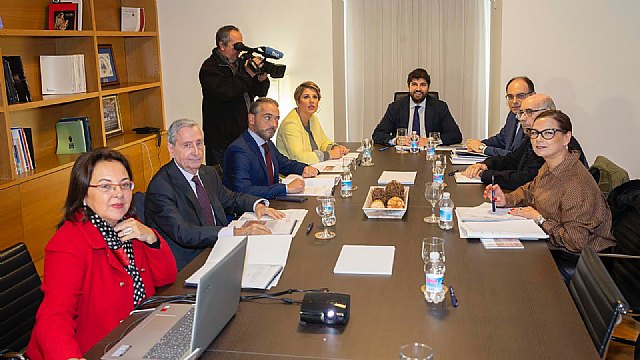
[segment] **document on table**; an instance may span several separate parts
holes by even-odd
[[[352,274],[375,275],[392,275],[395,250],[395,246],[378,246],[356,245],[343,245],[341,251],[334,268],[334,273],[339,274]]]
[[[332,160],[328,160],[311,165],[312,166],[318,169],[320,172],[325,173],[342,173],[344,168],[343,165],[343,160],[341,159],[336,159]]]
[[[357,152],[350,152],[342,157],[347,158],[353,158],[357,159],[358,158],[360,154]]]
[[[468,177],[459,172],[457,172],[453,175],[455,176],[456,183],[461,184],[480,184],[483,182],[482,181],[479,176],[478,176],[471,178]]]
[[[530,219],[503,221],[477,222],[467,221],[461,221],[458,217],[458,223],[460,234],[460,238],[515,238],[523,240],[530,240],[545,239],[549,237],[534,221]]]
[[[457,156],[453,154],[450,158],[452,165],[471,165],[480,162],[481,162],[486,158],[474,157],[467,157]]]
[[[434,149],[437,151],[449,151],[462,150],[466,150],[466,147],[460,144],[455,144],[453,145],[439,145]]]
[[[257,288],[255,284],[267,277],[272,276],[273,280],[265,287],[268,289],[276,285],[286,265],[289,250],[292,239],[292,235],[262,235],[258,236],[248,236],[247,251],[245,257],[245,267],[243,273],[242,288]],[[222,237],[218,239],[216,243],[204,265],[185,280],[185,284],[189,286],[197,285],[201,277],[210,269],[227,255],[244,237],[232,236],[234,237]],[[275,272],[279,265],[281,268],[276,275],[272,275],[269,271]],[[256,265],[272,265],[270,266],[254,266]],[[257,270],[261,273],[256,274]]]
[[[505,208],[496,208],[496,212],[493,212],[491,203],[485,202],[475,207],[459,207],[455,208],[456,214],[459,219],[464,222],[477,222],[481,221],[483,222],[498,221],[521,220],[524,218],[509,214],[509,209]]]
[[[416,171],[409,172],[393,171],[384,171],[381,175],[378,180],[378,185],[383,185],[388,184],[391,180],[395,180],[399,182],[404,185],[412,185],[414,184],[417,173]]]
[[[288,184],[297,178],[302,179],[305,183],[305,188],[303,192],[294,194],[292,193],[287,194],[287,196],[322,196],[331,195],[334,186],[336,186],[340,178],[337,174],[321,174],[313,178],[304,178],[298,175],[291,174],[282,180],[282,184]]]
[[[480,239],[485,249],[491,250],[492,249],[524,249],[524,246],[520,240],[513,238],[503,238],[501,239]]]
[[[286,223],[292,221],[296,221],[292,232],[287,234],[295,236],[302,224],[302,223],[308,212],[308,209],[286,209],[280,210],[286,214],[286,216],[284,219],[276,220],[272,219],[268,216],[258,219],[255,213],[251,212],[246,212],[238,219],[231,222],[229,226],[240,226],[244,221],[251,220],[264,220],[262,219],[277,221],[287,220]]]

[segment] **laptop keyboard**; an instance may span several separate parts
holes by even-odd
[[[186,313],[184,317],[171,328],[144,356],[145,359],[166,359],[168,360],[179,359],[188,351],[190,346],[192,329],[194,317],[195,308],[192,308]]]

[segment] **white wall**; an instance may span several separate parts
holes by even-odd
[[[535,83],[537,92],[550,95],[560,110],[566,112],[572,120],[575,135],[583,148],[590,163],[599,155],[604,155],[627,170],[632,179],[640,177],[640,162],[638,158],[637,141],[640,134],[640,51],[640,27],[638,21],[640,10],[640,0],[595,1],[573,0],[503,0],[501,79],[503,84],[514,75],[527,74]],[[507,108],[503,105],[501,120],[506,116]]]
[[[265,0],[261,1],[243,0],[228,1],[196,0],[184,1],[158,0],[158,4],[165,114],[168,126],[175,119],[186,117],[202,122],[201,107],[202,96],[197,74],[202,63],[210,54],[215,44],[215,31],[228,23],[237,26],[243,34],[245,44],[254,47],[266,45],[284,52],[284,58],[272,62],[287,65],[285,77],[280,80],[280,112],[282,118],[294,107],[293,92],[300,83],[307,80],[313,80],[320,86],[322,94],[319,117],[328,136],[333,138],[333,81],[331,0]]]

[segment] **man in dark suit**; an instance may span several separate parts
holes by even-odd
[[[251,104],[248,117],[248,129],[235,140],[228,148],[223,162],[224,184],[232,190],[266,198],[272,198],[289,193],[298,193],[304,191],[304,183],[303,179],[296,179],[287,185],[278,183],[279,174],[285,175],[294,174],[306,177],[314,177],[319,173],[316,168],[288,158],[282,155],[271,140],[278,126],[279,114],[278,104],[275,100],[263,97],[258,99]]]
[[[535,94],[535,90],[533,82],[527,76],[521,76],[510,79],[506,86],[506,98],[510,111],[507,116],[505,124],[498,134],[481,141],[477,139],[468,139],[466,145],[468,150],[474,152],[483,153],[489,156],[494,156],[499,155],[503,156],[516,149],[520,146],[525,139],[525,135],[516,116],[520,110],[522,102],[530,95]]]
[[[173,160],[163,166],[153,178],[147,189],[145,203],[146,224],[156,229],[169,245],[174,255],[179,270],[196,257],[204,248],[212,247],[220,236],[270,234],[269,228],[256,223],[240,228],[229,228],[225,211],[234,212],[254,211],[258,217],[266,215],[276,219],[283,218],[284,213],[268,207],[268,201],[251,195],[234,192],[224,187],[220,178],[214,168],[202,165],[204,154],[204,135],[196,122],[188,119],[175,120],[168,130],[168,149]]]
[[[483,183],[491,184],[493,179],[503,189],[513,190],[533,180],[546,160],[534,153],[530,139],[526,138],[519,147],[504,156],[496,156],[490,157],[482,162],[469,166],[462,174],[469,177],[479,176]],[[556,110],[555,104],[549,96],[542,94],[532,94],[523,101],[518,115],[520,123],[526,135],[537,116],[545,110]],[[580,159],[583,164],[588,167],[586,158],[578,141],[572,136],[568,146],[569,150],[580,150]]]
[[[456,144],[462,142],[462,135],[445,102],[433,98],[427,95],[431,81],[430,77],[426,70],[419,68],[409,73],[407,80],[410,96],[402,98],[390,103],[385,114],[375,129],[372,136],[374,142],[385,145],[395,145],[395,136],[398,128],[407,128],[410,136],[414,130],[420,137],[420,147],[427,144],[429,132],[440,132],[441,140],[444,145]]]

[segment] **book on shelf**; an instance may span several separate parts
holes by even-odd
[[[75,54],[73,55],[62,55],[40,56],[40,65],[42,85],[42,95],[61,94],[73,94],[86,92],[86,81],[84,59],[84,54]]]
[[[24,71],[21,56],[3,56],[2,58],[7,92],[7,96],[9,104],[28,102],[32,101],[31,95],[29,90],[28,85]]]
[[[86,151],[88,151],[92,150],[91,139],[90,127],[90,123],[88,117],[69,117],[67,118],[62,118],[58,121],[61,122],[78,122],[82,123],[85,142],[85,147]]]
[[[76,21],[75,21],[77,25],[76,29],[78,30],[82,30],[83,28],[83,0],[53,0],[52,3],[73,3],[77,4],[77,8]]]
[[[121,31],[125,32],[140,32],[144,31],[145,23],[144,8],[126,7],[121,7]]]
[[[31,128],[12,127],[11,132],[14,160],[17,174],[21,174],[28,171],[35,169],[35,161],[33,149],[32,134]]]
[[[83,153],[87,151],[87,141],[85,137],[85,127],[81,118],[73,120],[65,121],[59,121],[56,125],[57,145],[56,154],[60,155],[65,154],[72,154]]]
[[[75,2],[67,1],[65,2],[56,2],[49,4],[48,25],[49,30],[78,30],[78,8],[79,4]]]

